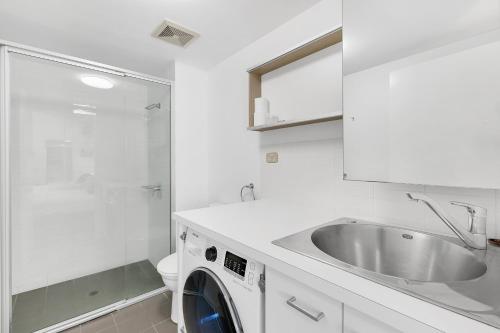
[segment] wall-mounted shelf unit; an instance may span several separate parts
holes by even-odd
[[[341,27],[324,34],[295,48],[288,51],[262,64],[248,70],[249,76],[249,124],[248,129],[255,131],[264,131],[282,128],[323,122],[341,119],[343,115],[334,114],[326,116],[324,115],[313,118],[301,119],[286,121],[268,125],[254,126],[254,114],[255,110],[254,103],[254,99],[262,96],[262,91],[261,84],[263,75],[290,64],[331,46],[342,42],[342,29]]]
[[[330,121],[342,119],[342,114],[329,114],[327,115],[323,115],[309,118],[297,119],[269,124],[257,126],[249,127],[246,129],[253,131],[265,131],[283,128],[298,126]]]

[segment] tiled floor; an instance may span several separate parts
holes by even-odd
[[[149,261],[145,260],[72,280],[18,294],[13,296],[13,316],[12,329],[13,333],[29,333],[60,322],[125,299],[132,298],[164,286],[161,276],[157,272],[155,268]]]
[[[64,333],[177,333],[177,325],[170,320],[171,300],[171,292],[162,294],[158,295],[139,303],[96,319],[92,321],[63,332]]]

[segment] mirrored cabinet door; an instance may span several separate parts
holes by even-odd
[[[485,188],[500,188],[500,0],[443,0],[439,1],[429,0],[350,0],[344,2],[343,24],[344,38],[343,82],[344,92],[344,171],[346,180],[356,180]]]

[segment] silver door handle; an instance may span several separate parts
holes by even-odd
[[[317,322],[321,320],[321,319],[325,317],[325,315],[323,312],[319,312],[315,314],[310,312],[307,310],[299,306],[296,302],[297,301],[296,297],[292,296],[291,298],[286,301],[287,304],[313,320]]]
[[[146,190],[159,191],[161,190],[161,185],[145,185],[140,187],[142,187],[142,188]]]

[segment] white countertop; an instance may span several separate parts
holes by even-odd
[[[272,244],[272,241],[306,229],[329,222],[343,216],[336,216],[333,209],[321,208],[295,200],[265,199],[254,201],[173,213],[173,217],[178,223],[194,229],[264,264],[296,279],[313,288],[321,287],[342,288],[442,331],[447,332],[500,332],[497,329],[433,304],[395,290],[340,269],[322,263]]]

